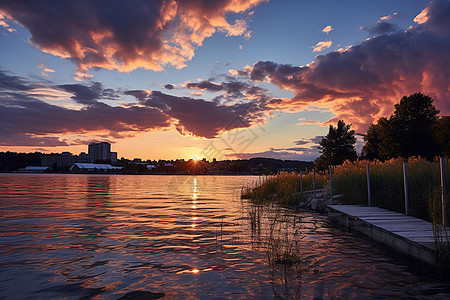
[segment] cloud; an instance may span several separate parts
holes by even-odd
[[[80,104],[87,105],[95,105],[99,104],[99,100],[106,99],[111,100],[115,100],[119,97],[114,90],[110,89],[104,89],[102,84],[99,82],[94,82],[89,86],[78,84],[72,84],[58,85],[57,87],[67,92],[73,93],[72,99],[76,102]]]
[[[55,70],[48,68],[42,63],[40,63],[37,67],[42,69],[41,75],[42,74],[44,76],[48,76],[48,73],[54,73],[55,71]]]
[[[450,1],[437,1],[429,4],[424,10],[427,21],[406,30],[401,30],[377,35],[358,44],[322,55],[318,55],[314,61],[306,66],[295,66],[266,61],[261,61],[243,69],[232,72],[235,76],[246,77],[250,81],[271,83],[281,89],[294,92],[294,96],[273,105],[274,109],[301,111],[311,106],[329,109],[336,116],[324,123],[327,124],[342,119],[359,132],[365,132],[369,124],[375,121],[382,116],[388,116],[394,111],[394,104],[399,102],[402,96],[418,92],[430,95],[435,100],[435,104],[443,116],[450,114],[450,91],[448,78],[450,78],[450,26],[448,18],[450,14]]]
[[[196,83],[186,83],[183,87],[190,89],[197,89],[201,91],[218,92],[222,92],[220,96],[216,98],[218,99],[222,98],[227,101],[242,100],[250,100],[259,99],[264,102],[271,101],[279,101],[269,96],[269,91],[254,84],[250,84],[246,82],[237,81],[230,77],[230,81],[226,82],[222,82],[218,83],[207,80],[200,81]]]
[[[200,81],[202,82],[194,83],[188,83],[184,86],[189,89],[194,89],[205,90],[215,92],[224,90],[222,89],[224,88],[220,85],[209,81]]]
[[[10,27],[10,25],[6,22],[5,17],[0,11],[0,26],[4,28],[9,32],[11,33],[12,32],[16,31],[15,29]]]
[[[94,83],[90,86],[84,86],[79,84],[51,86],[40,83],[34,83],[20,77],[10,75],[4,71],[0,70],[0,123],[1,133],[0,146],[64,146],[80,142],[63,136],[78,135],[88,135],[92,137],[115,138],[123,138],[147,131],[154,130],[162,130],[170,128],[171,122],[170,118],[159,110],[154,108],[134,105],[127,107],[110,106],[100,101],[106,99],[116,99],[119,95],[111,89],[105,89],[100,83]],[[41,99],[59,100],[66,99],[71,96],[72,100],[83,105],[82,109],[72,109],[53,104],[47,103]]]
[[[300,122],[296,124],[299,125],[322,125],[323,123],[323,122],[311,120],[300,120]]]
[[[193,58],[195,48],[202,45],[203,41],[218,31],[223,32],[228,36],[250,36],[246,20],[240,16],[265,0],[226,0],[222,1],[186,0],[158,0],[148,1],[144,0],[107,2],[85,0],[73,1],[18,1],[1,1],[0,6],[0,25],[11,31],[4,18],[12,20],[27,28],[31,34],[30,43],[45,52],[64,58],[68,58],[77,64],[77,80],[89,78],[88,68],[102,68],[127,72],[140,68],[161,71],[165,66],[170,65],[180,68],[185,67],[185,62]],[[231,13],[239,16],[233,23],[228,22],[226,16]]]
[[[309,141],[302,139],[303,140],[299,140],[294,142],[295,144],[301,146],[299,145],[304,145],[309,143]]]
[[[38,87],[38,85],[37,84],[33,84],[24,79],[24,78],[12,75],[10,75],[6,72],[0,69],[0,86],[1,90],[21,91],[25,91],[33,89]]]
[[[397,25],[384,21],[380,21],[374,26],[364,27],[362,28],[366,30],[372,35],[376,35],[394,32],[398,31],[399,29]]]
[[[431,31],[439,35],[444,37],[449,35],[450,27],[450,21],[449,17],[450,11],[450,4],[448,1],[440,0],[436,0],[427,5],[427,7],[418,15],[413,20],[420,25],[416,26],[418,31]]]
[[[174,89],[174,85],[170,84],[167,84],[163,87],[168,90],[173,90]]]
[[[319,52],[323,51],[323,50],[331,47],[332,43],[331,39],[330,41],[324,41],[318,42],[315,46],[311,47],[313,48],[313,52]]]
[[[223,132],[238,128],[246,128],[263,121],[265,114],[265,103],[257,101],[246,103],[239,103],[231,105],[224,105],[216,102],[186,97],[181,97],[165,94],[159,91],[152,91],[134,90],[132,91],[126,91],[125,94],[132,95],[143,105],[159,110],[172,120],[177,130],[183,134],[191,134],[199,137],[214,138]]]
[[[310,142],[317,144],[321,143],[319,142],[325,137],[323,136],[316,136],[310,140],[312,141]]]
[[[380,21],[388,21],[390,20],[403,18],[406,16],[404,14],[400,14],[396,12],[390,15],[387,15],[380,18]]]
[[[323,28],[322,32],[326,33],[327,34],[328,34],[333,30],[335,29],[330,25],[326,26],[325,28]]]
[[[319,154],[318,149],[314,149],[302,148],[301,152],[293,151],[285,151],[286,149],[275,149],[271,148],[271,149],[265,151],[259,152],[255,152],[226,154],[225,156],[230,158],[241,159],[262,158],[260,157],[287,160],[313,161]]]

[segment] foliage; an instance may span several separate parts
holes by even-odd
[[[380,118],[376,124],[371,124],[364,139],[365,143],[363,150],[363,158],[372,160],[377,159],[383,161],[388,159],[401,157],[406,158],[417,156],[424,157],[431,160],[440,153],[441,144],[448,141],[448,134],[445,130],[447,125],[448,120],[444,120],[439,128],[441,132],[438,139],[435,131],[436,131],[439,111],[434,107],[432,98],[420,93],[416,93],[409,96],[403,96],[399,103],[395,105],[395,112],[388,118]]]
[[[377,124],[372,124],[370,125],[364,138],[365,143],[363,147],[362,154],[363,158],[371,160],[377,159],[383,161],[384,161],[390,158],[395,158],[399,155],[396,154],[396,148],[397,146],[393,136],[391,123],[389,119],[383,117],[378,120]]]
[[[325,170],[331,165],[339,165],[348,160],[353,161],[357,159],[357,155],[355,147],[356,139],[354,130],[350,130],[350,124],[347,126],[343,120],[339,120],[336,128],[330,125],[328,134],[321,140],[319,149],[320,149],[322,154],[316,159],[315,163],[318,170]]]
[[[0,152],[0,172],[10,172],[16,170],[20,168],[24,168],[27,166],[41,166],[41,161],[42,153],[38,152],[32,153],[21,153],[11,152]]]
[[[446,156],[450,156],[450,116],[443,116],[437,120],[434,130],[436,139],[437,141],[441,146],[441,154]]]
[[[432,98],[420,93],[416,93],[407,97],[402,97],[400,103],[396,104],[394,113],[391,119],[393,129],[394,137],[398,144],[399,156],[404,157],[420,156],[432,160],[435,156],[439,154],[438,147],[433,132],[434,126],[438,118],[439,111],[434,107]]]

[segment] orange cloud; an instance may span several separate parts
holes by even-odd
[[[327,26],[324,28],[323,28],[322,32],[326,33],[327,34],[333,30],[335,29],[330,25],[329,25]]]
[[[235,0],[213,1],[172,0],[134,1],[132,6],[127,2],[114,2],[106,9],[97,1],[80,0],[75,2],[62,2],[48,3],[44,2],[37,6],[30,2],[9,1],[0,4],[0,25],[10,30],[5,20],[5,16],[27,28],[31,34],[30,42],[43,51],[64,58],[68,58],[77,63],[77,79],[82,80],[90,77],[88,72],[89,68],[101,68],[123,72],[129,72],[138,68],[160,71],[169,65],[182,69],[194,55],[195,48],[202,45],[203,41],[218,31],[224,32],[227,36],[250,36],[246,19],[238,19],[231,23],[226,18],[228,13],[242,14],[265,0]]]
[[[316,46],[313,47],[313,52],[319,52],[323,51],[323,50],[331,47],[332,43],[331,39],[330,41],[322,41],[317,43]]]

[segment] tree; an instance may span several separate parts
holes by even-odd
[[[435,134],[435,137],[440,146],[441,154],[440,152],[441,155],[450,156],[450,116],[443,116],[437,120],[434,130]]]
[[[438,116],[439,111],[434,107],[432,98],[420,93],[416,93],[409,96],[403,96],[399,103],[395,105],[395,112],[388,118],[380,118],[376,124],[371,124],[364,138],[365,144],[363,147],[362,157],[370,160],[377,159],[382,161],[393,158],[402,157],[407,158],[413,156],[420,156],[431,160],[442,151],[443,146],[448,140],[448,129],[445,124],[446,120],[441,121],[441,125],[437,126]],[[435,133],[439,129],[441,133]]]
[[[435,125],[438,119],[439,110],[434,107],[432,98],[421,93],[416,93],[409,96],[402,97],[400,103],[396,104],[394,114],[390,117],[391,129],[393,134],[392,138],[396,141],[398,148],[398,156],[406,158],[413,156],[421,156],[431,160],[439,153],[439,145],[435,137],[434,132]]]
[[[329,126],[329,133],[319,142],[322,155],[317,158],[315,162],[318,169],[321,170],[327,169],[331,165],[341,165],[345,160],[349,160],[353,161],[357,159],[357,155],[355,147],[356,139],[354,130],[350,130],[350,125],[346,125],[343,120],[339,120],[337,126],[338,127]]]
[[[384,161],[389,159],[398,157],[398,146],[397,141],[393,137],[392,126],[390,120],[382,116],[377,122],[377,124],[372,124],[370,125],[366,134],[363,139],[364,139],[365,143],[362,150],[362,158],[372,160],[379,160]]]

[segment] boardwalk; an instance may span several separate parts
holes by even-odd
[[[416,258],[430,264],[435,265],[436,263],[434,243],[433,228],[431,223],[420,219],[376,207],[365,207],[354,205],[328,205],[330,210],[329,215],[344,224],[363,233],[371,238],[391,247],[398,251]]]

